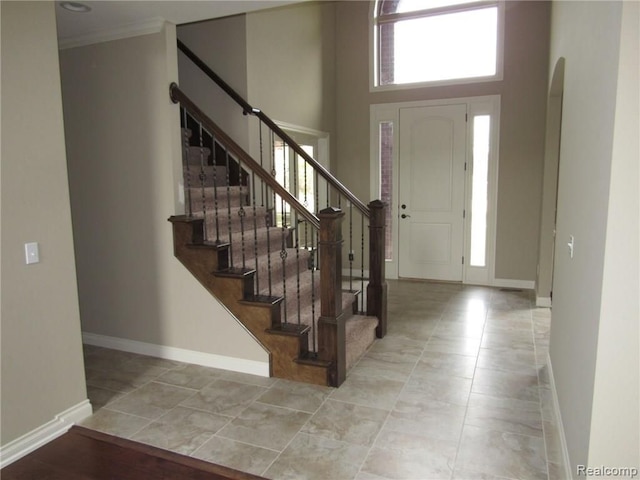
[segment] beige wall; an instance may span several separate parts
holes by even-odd
[[[589,465],[622,465],[640,467],[640,306],[639,302],[640,280],[640,142],[638,135],[640,131],[640,66],[638,48],[640,44],[640,2],[624,2],[622,9],[620,57],[617,87],[615,123],[611,169],[611,175],[604,260],[602,303],[598,333],[598,349],[595,369],[593,405],[591,423],[591,440],[589,446]]]
[[[555,65],[552,65],[550,86],[547,107],[543,185],[540,219],[540,233],[538,263],[538,269],[536,281],[536,288],[537,302],[543,306],[549,306],[552,294],[553,259],[554,253],[557,192],[561,125],[563,92],[564,86],[564,59],[558,59]]]
[[[178,27],[178,37],[238,93],[253,106],[267,113],[272,119],[311,129],[329,132],[333,130],[335,113],[334,90],[334,7],[332,2],[311,2],[187,25]],[[257,156],[258,147],[251,142],[257,142],[257,120],[241,115],[242,110],[181,53],[179,57],[180,85],[210,117],[231,135],[237,143]]]
[[[606,464],[640,466],[640,422],[639,321],[640,313],[638,304],[640,255],[640,228],[639,167],[640,149],[638,135],[640,130],[639,65],[638,46],[640,42],[640,5],[635,2],[623,3],[619,69],[610,189],[605,253],[601,318],[598,335],[598,354],[596,362],[593,409],[591,426],[592,438],[589,447],[589,462],[593,465]]]
[[[543,158],[546,93],[548,62],[549,2],[506,2],[505,35],[504,80],[497,82],[369,93],[369,2],[355,2],[345,1],[336,3],[336,106],[337,176],[362,199],[369,199],[369,106],[373,104],[501,94],[501,115],[495,276],[502,279],[534,280],[536,275]]]
[[[553,296],[553,317],[550,342],[550,355],[573,475],[577,465],[639,466],[638,419],[638,221],[638,5],[623,6],[623,2],[558,2],[553,4],[550,63],[554,65],[561,56],[565,58],[564,93],[558,193],[558,214]],[[574,257],[570,257],[566,244],[571,234],[575,239]],[[621,21],[625,19],[625,35],[620,43]]]
[[[59,414],[86,399],[71,222],[59,74],[54,2],[1,2],[2,66],[2,137],[1,156],[2,306],[1,441],[3,445],[54,419]],[[24,242],[40,242],[40,264],[24,264]]]
[[[264,111],[272,118],[308,128],[332,132],[335,114],[334,87],[335,83],[334,6],[331,2],[303,4],[252,13],[246,15],[248,82],[249,103]]]
[[[167,24],[162,32],[61,51],[61,61],[72,209],[78,273],[82,327],[85,332],[249,360],[267,362],[267,354],[255,341],[173,256],[172,230],[167,218],[177,212],[177,186],[181,175],[180,140],[178,106],[171,103],[168,93],[169,83],[177,79],[177,55],[175,49],[175,27]]]
[[[246,21],[245,15],[239,15],[221,19],[202,22],[177,27],[178,38],[208,65],[241,96],[246,99],[248,95]],[[178,57],[179,63],[179,85],[209,117],[228,133],[240,146],[247,150],[249,145],[248,117],[242,115],[242,109],[224,93],[201,71],[187,58],[181,52]]]

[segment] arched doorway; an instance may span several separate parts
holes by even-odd
[[[564,88],[564,78],[565,62],[564,58],[560,58],[556,63],[550,86],[547,109],[543,187],[541,210],[541,217],[538,262],[538,273],[536,283],[536,305],[543,307],[550,307],[552,295],[553,267],[555,235],[557,203],[558,178],[561,138],[562,110],[562,104]]]

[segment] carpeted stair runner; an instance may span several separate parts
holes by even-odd
[[[270,213],[265,207],[250,205],[250,192],[247,186],[226,186],[227,176],[225,166],[207,166],[201,168],[201,161],[207,162],[211,151],[192,146],[189,150],[188,165],[184,168],[186,197],[191,206],[191,214],[196,217],[205,218],[206,241],[230,244],[230,263],[231,267],[255,270],[255,294],[284,298],[281,304],[281,322],[309,326],[309,351],[317,351],[317,327],[315,323],[320,315],[320,272],[310,269],[311,252],[306,249],[291,248],[290,230],[268,225]],[[375,329],[378,324],[378,318],[352,314],[346,321],[346,362],[347,370],[353,366],[375,340]],[[343,311],[352,312],[357,299],[354,293],[342,292]]]

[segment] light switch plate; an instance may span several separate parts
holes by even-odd
[[[26,264],[30,264],[39,263],[39,246],[37,242],[31,242],[25,244],[25,260]]]

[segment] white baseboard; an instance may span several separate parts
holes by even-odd
[[[83,342],[87,344],[145,355],[153,356],[159,358],[238,372],[269,377],[269,363],[189,350],[180,348],[147,343],[128,339],[83,332],[82,334]]]
[[[531,280],[531,281],[522,280],[504,279],[499,279],[495,278],[492,283],[492,286],[503,288],[523,289],[527,289],[531,290],[535,288],[535,281]]]
[[[536,296],[536,306],[538,307],[551,308],[552,306],[552,299],[549,297],[540,297]]]
[[[556,420],[563,460],[563,465],[565,473],[564,478],[570,479],[573,478],[570,459],[568,452],[567,444],[561,414],[557,392],[555,384],[555,379],[553,373],[552,365],[550,356],[547,353],[547,364],[552,397],[553,403],[553,407]]]
[[[65,433],[75,424],[91,416],[92,412],[92,408],[88,399],[83,401],[72,407],[58,414],[50,421],[1,447],[0,448],[0,469],[5,467]]]

